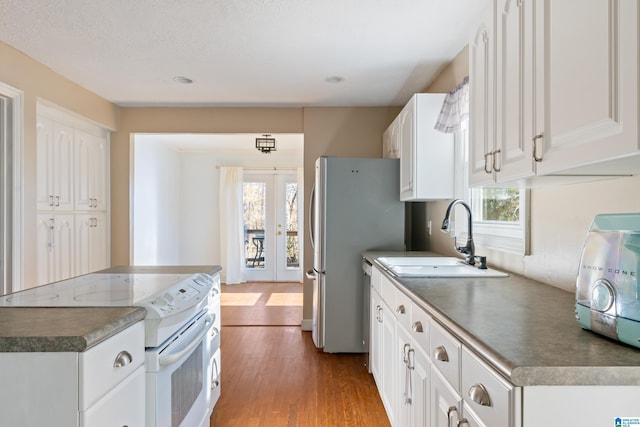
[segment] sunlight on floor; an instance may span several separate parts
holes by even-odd
[[[272,293],[267,302],[265,306],[303,306],[303,293]]]
[[[254,306],[258,301],[262,295],[262,293],[221,293],[221,306]]]

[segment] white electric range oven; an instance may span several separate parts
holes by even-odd
[[[167,274],[145,273],[123,274],[94,273],[41,286],[0,297],[0,306],[48,307],[135,306],[145,307],[147,313],[144,320],[145,335],[146,425],[153,427],[189,427],[208,426],[212,408],[219,396],[220,352],[220,321],[219,300],[220,286],[219,277],[205,274]]]

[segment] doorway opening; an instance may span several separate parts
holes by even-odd
[[[248,281],[300,282],[302,277],[300,263],[300,239],[299,226],[302,222],[302,207],[298,192],[298,177],[295,170],[275,170],[268,173],[261,171],[245,171],[243,186],[243,219],[245,234],[245,259],[246,277]]]
[[[21,290],[23,285],[22,258],[22,238],[23,234],[22,223],[22,192],[18,190],[21,186],[22,162],[22,92],[0,82],[0,295]]]
[[[269,184],[265,204],[277,187],[286,194],[279,196],[286,202],[278,204],[284,212],[287,199],[291,203],[292,193],[300,203],[304,200],[302,185],[297,182],[302,179],[304,138],[302,134],[271,134],[277,140],[277,150],[267,154],[255,149],[256,134],[134,134],[133,139],[133,161],[131,251],[133,265],[222,265],[221,247],[221,213],[224,206],[220,201],[221,169],[228,167],[240,167],[243,172],[266,176],[266,180],[279,180],[278,175],[288,176],[284,182],[274,181]],[[280,214],[269,213],[265,222],[247,227],[247,231],[239,243],[247,252],[237,261],[242,268],[264,274],[267,268],[277,266],[280,259],[286,260],[282,272],[268,278],[246,280],[301,282],[303,227],[295,228],[302,223],[303,205],[299,204],[297,212]],[[279,232],[286,237],[287,243],[276,246],[276,238]],[[284,219],[277,223],[269,222],[283,215]],[[292,254],[291,249],[296,243],[299,249]],[[225,281],[225,266],[220,277]],[[264,209],[271,212],[271,205],[265,205]]]

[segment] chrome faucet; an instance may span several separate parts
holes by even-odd
[[[450,203],[446,211],[445,218],[441,227],[441,231],[446,233],[449,231],[450,223],[450,216],[454,207],[459,204],[463,206],[467,211],[468,223],[468,235],[465,247],[458,247],[454,236],[454,246],[457,252],[461,253],[466,255],[466,263],[473,266],[476,263],[475,248],[472,231],[472,214],[469,205],[462,200],[456,199]],[[479,264],[478,268],[482,269],[486,269],[486,257],[477,257]]]

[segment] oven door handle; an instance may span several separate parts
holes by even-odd
[[[209,330],[210,325],[213,323],[213,317],[210,315],[208,315],[204,323],[204,327],[202,331],[182,350],[174,354],[170,354],[165,356],[160,357],[158,362],[160,366],[165,366],[170,365],[181,359],[185,355],[190,353],[202,340]]]

